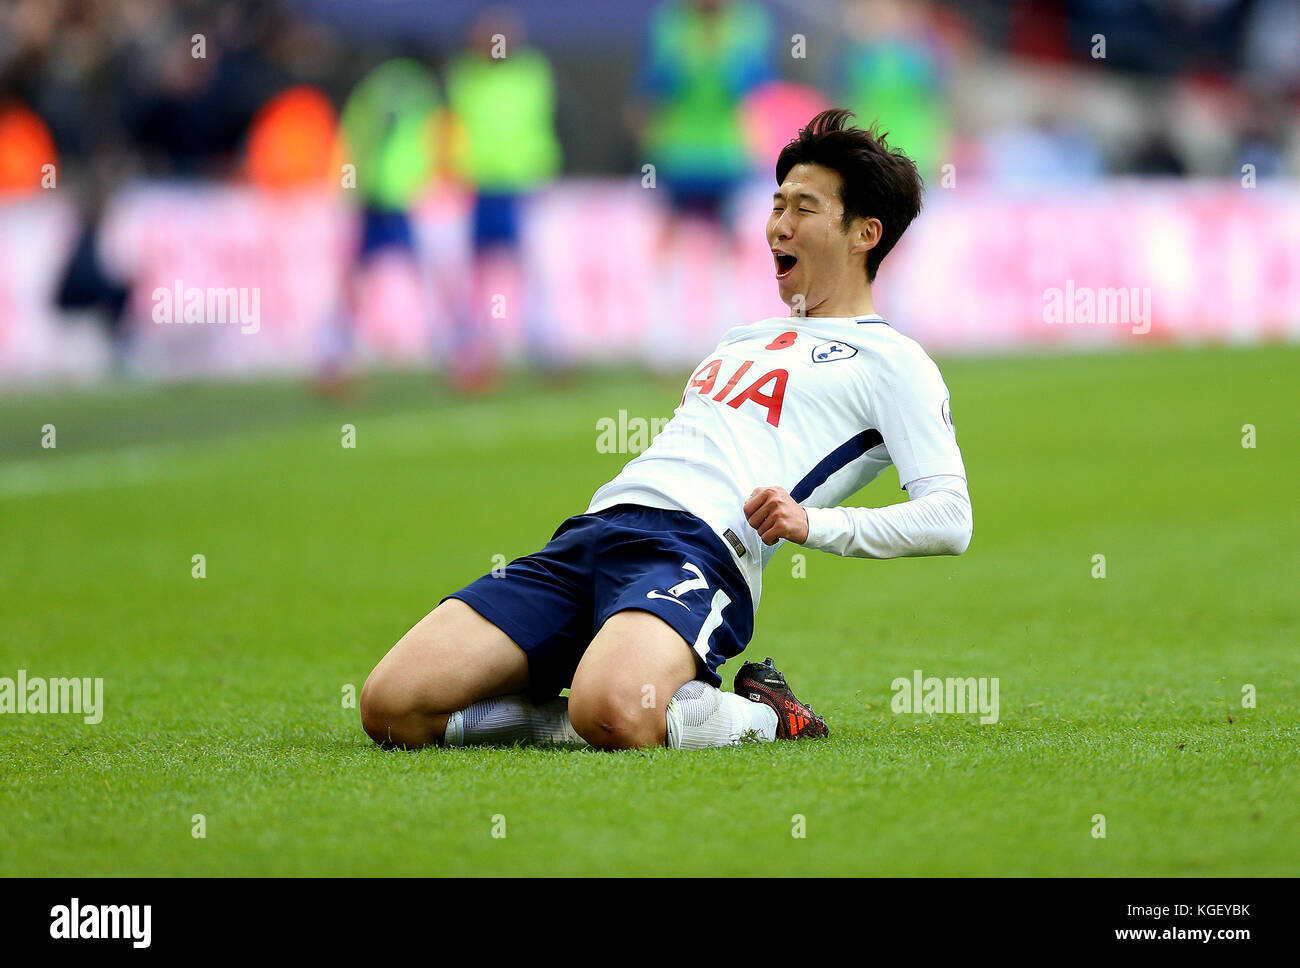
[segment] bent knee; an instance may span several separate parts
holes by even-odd
[[[579,693],[570,695],[569,704],[570,721],[575,731],[591,746],[603,749],[631,749],[664,745],[667,726],[661,710],[656,714],[655,708],[644,708],[635,700],[629,701],[607,693]]]
[[[445,717],[439,716],[424,707],[415,693],[377,667],[367,679],[362,690],[359,704],[363,729],[373,741],[384,747],[418,748],[437,741],[441,738],[441,728],[445,728]]]

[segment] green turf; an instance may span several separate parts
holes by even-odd
[[[627,458],[596,452],[596,419],[624,410],[647,417],[670,413],[681,389],[628,374],[587,375],[564,387],[521,381],[493,400],[457,401],[416,375],[380,377],[356,403],[324,403],[286,383],[0,397],[0,675],[103,676],[106,714],[98,726],[67,716],[0,715],[0,872],[7,874],[275,873],[906,874],[1088,873],[1293,874],[1300,869],[1300,596],[1297,592],[1300,349],[1271,347],[945,362],[975,507],[975,540],[965,557],[879,562],[808,553],[806,578],[793,578],[789,546],[770,565],[752,655],[771,654],[833,727],[827,742],[615,754],[533,749],[383,752],[371,745],[340,698],[435,601],[507,558],[537,549]],[[980,726],[974,716],[897,716],[890,711],[891,680],[920,668],[928,676],[998,676],[1002,721]],[[857,497],[861,503],[892,503],[902,497],[892,470]],[[357,425],[357,449],[340,447],[341,424]],[[44,423],[57,426],[57,449],[38,446]],[[193,554],[206,554],[207,578],[191,578]],[[1244,423],[1257,427],[1257,448],[1240,446]],[[191,837],[193,814],[206,816],[207,838]],[[1107,578],[1092,578],[1094,554],[1106,555]],[[1246,683],[1257,689],[1258,708],[1241,708]],[[1105,814],[1107,837],[1093,838],[1093,815]],[[806,838],[791,837],[793,815],[805,817]],[[506,837],[492,837],[494,815],[504,815]]]

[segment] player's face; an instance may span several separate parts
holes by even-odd
[[[773,254],[779,291],[783,301],[797,310],[800,296],[804,311],[813,311],[816,306],[841,294],[846,285],[858,287],[866,276],[858,234],[842,226],[841,176],[833,170],[817,164],[801,163],[793,167],[773,197],[773,208],[767,224],[766,237]]]

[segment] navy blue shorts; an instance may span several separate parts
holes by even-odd
[[[408,252],[415,252],[415,242],[410,218],[404,211],[384,210],[366,206],[362,214],[362,230],[360,242],[359,261],[365,262],[379,250],[392,246]]]
[[[519,215],[519,195],[503,193],[480,193],[476,199],[472,220],[472,243],[476,252],[495,246],[517,247],[520,238]]]
[[[571,684],[574,671],[595,634],[612,614],[629,609],[647,610],[670,624],[696,653],[698,678],[719,686],[718,666],[745,650],[753,631],[753,610],[747,584],[721,538],[700,519],[688,513],[626,504],[566,519],[543,549],[510,562],[499,574],[488,573],[450,596],[466,603],[512,638],[527,654],[530,678],[529,691],[538,700],[552,697]]]
[[[728,203],[739,186],[740,179],[724,175],[712,176],[678,176],[666,175],[663,180],[667,189],[669,203],[674,213],[681,215],[691,215],[720,224],[726,221]]]

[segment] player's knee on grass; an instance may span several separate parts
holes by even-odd
[[[664,744],[666,736],[666,705],[677,689],[695,674],[696,658],[680,634],[658,616],[642,610],[628,609],[610,616],[591,643],[574,673],[569,700],[571,726],[592,746],[605,749],[630,749]]]
[[[363,686],[360,699],[360,709],[363,728],[373,741],[384,747],[419,748],[440,740],[446,721],[446,716],[431,708],[414,686],[413,680],[404,675],[400,663],[389,663],[386,658],[373,670]]]
[[[418,748],[442,740],[448,715],[486,697],[521,691],[527,683],[527,662],[523,652],[507,636],[460,601],[453,599],[443,602],[416,625],[385,656],[367,678],[360,697],[362,725],[368,735],[380,745]]]
[[[360,703],[363,730],[379,745],[386,747],[420,748],[440,739],[446,723],[446,715],[432,714],[420,704],[416,696],[383,677],[379,666],[363,685]],[[382,676],[376,681],[376,673]]]
[[[577,733],[593,747],[605,749],[632,749],[663,744],[666,730],[666,721],[663,708],[657,705],[647,709],[642,705],[640,693],[621,690],[616,686],[606,687],[590,687],[571,692],[569,699],[570,722]]]

